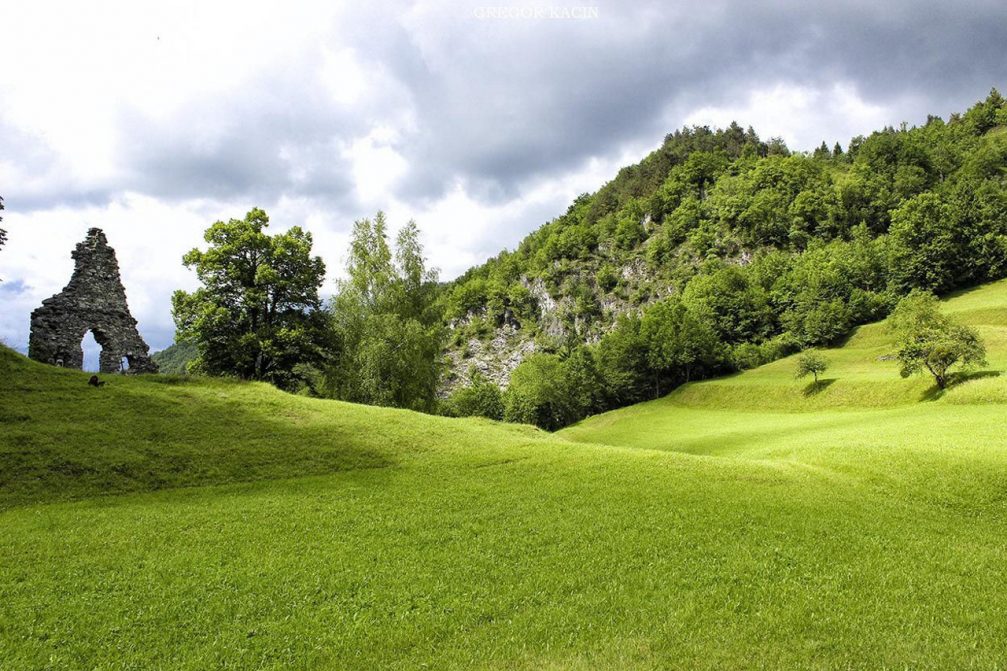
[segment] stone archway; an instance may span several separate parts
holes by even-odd
[[[72,254],[76,266],[69,283],[62,292],[47,299],[32,313],[29,358],[78,370],[83,368],[83,352],[81,343],[88,330],[102,349],[99,359],[99,371],[105,373],[119,372],[123,358],[129,362],[128,373],[156,373],[158,368],[149,357],[149,349],[136,328],[136,321],[130,314],[114,251],[100,229],[92,228]]]

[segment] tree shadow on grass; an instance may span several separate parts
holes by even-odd
[[[930,387],[921,394],[920,401],[935,401],[942,397],[947,390],[955,386],[969,381],[990,378],[995,378],[1001,376],[1001,371],[995,370],[985,370],[983,371],[961,372],[952,373],[948,378],[947,384],[943,389],[935,384]]]
[[[961,372],[954,373],[951,377],[951,382],[949,386],[963,383],[969,381],[988,378],[995,378],[1001,376],[1001,371],[997,370],[985,370],[983,371]]]
[[[85,383],[90,374],[34,364],[15,375],[13,382],[24,387],[28,394],[0,379],[0,467],[0,512],[17,506],[171,489],[249,483],[385,468],[396,464],[397,452],[391,448],[408,433],[409,419],[362,406],[357,411],[334,403],[330,406],[284,394],[261,385],[218,379],[109,376],[109,384],[98,391]]]
[[[817,395],[833,384],[836,380],[836,378],[823,378],[815,382],[811,382],[804,388],[802,393],[806,397]]]

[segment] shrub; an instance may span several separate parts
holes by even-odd
[[[469,385],[456,389],[445,403],[443,414],[456,417],[462,417],[479,416],[497,420],[503,419],[504,413],[503,394],[499,388],[479,373],[475,373],[471,376]]]

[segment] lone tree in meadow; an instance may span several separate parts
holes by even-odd
[[[817,384],[819,375],[825,372],[829,364],[828,360],[822,355],[814,351],[804,352],[799,358],[797,370],[795,376],[798,380],[810,374],[814,376],[814,383]]]
[[[950,369],[955,366],[967,369],[986,364],[986,350],[978,332],[973,328],[959,324],[946,315],[940,312],[938,299],[932,293],[915,290],[900,301],[888,320],[889,326],[896,335],[898,349],[897,358],[900,364],[900,374],[905,377],[926,371],[932,375],[938,387],[943,390],[948,383]]]

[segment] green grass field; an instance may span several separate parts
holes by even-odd
[[[686,386],[665,398],[589,419],[556,435],[487,421],[450,419],[285,395],[265,385],[170,377],[114,378],[102,389],[87,387],[85,374],[42,366],[0,350],[0,669],[334,669],[1003,668],[1007,662],[1007,386],[1007,334],[1007,282],[954,296],[946,308],[980,329],[990,350],[990,369],[938,395],[926,379],[899,379],[882,325],[862,327],[843,348],[826,352],[833,364],[816,390],[793,379],[793,358],[736,376]]]

